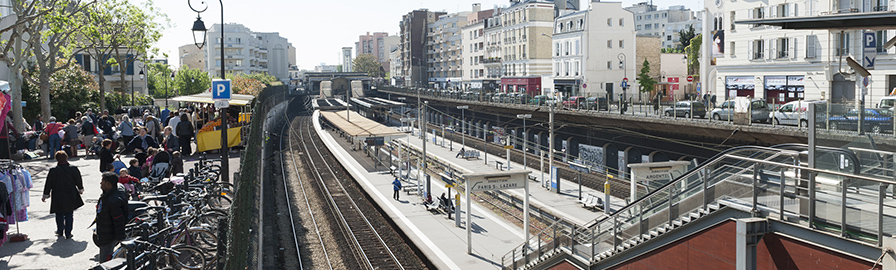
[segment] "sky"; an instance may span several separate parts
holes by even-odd
[[[302,0],[272,0],[230,1],[224,0],[224,19],[226,23],[239,23],[256,32],[278,32],[290,41],[297,51],[297,63],[300,69],[311,69],[322,63],[334,65],[340,62],[341,47],[353,47],[359,36],[369,32],[387,32],[391,35],[397,35],[402,15],[419,8],[426,8],[433,11],[457,12],[471,10],[473,3],[481,3],[483,11],[497,6],[509,6],[509,0],[456,0],[452,1],[438,0],[396,0],[380,1],[358,0],[316,1]],[[155,0],[154,4],[162,13],[166,14],[170,22],[156,46],[163,53],[167,54],[171,65],[179,65],[177,47],[193,43],[191,28],[197,14],[190,9],[187,0]],[[219,1],[206,0],[209,5],[208,10],[200,15],[208,28],[221,21]],[[683,5],[692,10],[702,9],[703,0],[657,0],[653,3],[662,9],[672,5]],[[622,0],[623,7],[649,0]],[[201,7],[201,0],[193,0],[194,7]],[[147,0],[127,0],[138,5]],[[590,0],[579,0],[585,8]]]

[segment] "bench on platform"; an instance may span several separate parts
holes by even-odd
[[[601,209],[603,209],[603,200],[598,197],[591,194],[586,194],[580,201],[580,203],[582,203],[584,208],[600,210]]]
[[[480,158],[480,152],[475,150],[464,150],[466,151],[462,152],[462,158],[467,159],[475,158],[478,159]]]

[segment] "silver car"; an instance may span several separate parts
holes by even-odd
[[[771,111],[767,103],[764,99],[753,99],[751,103],[751,109],[752,121],[755,122],[767,123],[770,119],[770,113]],[[729,121],[733,120],[735,108],[735,100],[727,100],[714,109],[710,113],[712,119],[722,121]]]

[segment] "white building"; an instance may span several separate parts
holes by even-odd
[[[402,68],[401,49],[398,47],[392,49],[390,53],[390,79],[392,85],[403,85],[403,77],[399,74],[401,74]]]
[[[465,26],[467,22],[466,19],[470,12],[461,12],[442,15],[434,22],[427,24],[426,55],[428,83],[430,87],[438,89],[457,88],[461,85],[462,67],[463,60],[462,53],[463,48],[462,43],[462,34],[461,27]]]
[[[614,99],[624,92],[620,85],[623,78],[630,77],[630,84],[627,89],[626,98],[637,92],[630,89],[637,89],[634,84],[635,70],[635,34],[632,13],[623,9],[620,2],[595,2],[590,2],[589,9],[557,17],[554,24],[552,59],[553,63],[552,74],[554,88],[565,96],[609,96]]]
[[[662,38],[662,48],[676,48],[680,45],[679,36],[680,31],[687,31],[692,26],[695,30],[695,34],[698,35],[702,32],[703,27],[702,22],[702,12],[697,12],[698,16],[693,19],[685,21],[673,22],[667,23],[664,30],[664,35]]]
[[[221,24],[214,24],[207,34],[207,43],[205,47],[207,58],[205,62],[207,72],[213,75],[220,74],[222,63],[221,49],[222,43],[225,47],[223,63],[226,72],[237,72],[247,74],[265,73],[273,76],[281,81],[288,82],[289,77],[288,68],[291,61],[289,52],[291,45],[287,39],[280,36],[275,32],[271,33],[255,32],[240,24],[234,23],[226,23],[225,41],[221,42]]]
[[[814,100],[829,100],[834,103],[853,103],[857,101],[856,75],[845,75],[853,71],[846,65],[845,58],[862,59],[861,31],[795,30],[783,30],[776,27],[733,23],[737,21],[802,16],[820,16],[839,13],[874,12],[878,10],[893,10],[896,1],[885,2],[869,0],[827,2],[814,0],[797,2],[772,0],[766,3],[735,1],[706,1],[706,7],[709,11],[705,25],[704,35],[714,37],[704,40],[704,47],[712,46],[711,55],[705,55],[703,62],[715,62],[714,66],[704,65],[708,90],[722,100],[740,96],[764,98],[778,104],[799,99]],[[871,71],[870,89],[865,104],[874,104],[896,86],[896,75],[891,75],[896,67],[895,49],[883,50],[881,45],[894,35],[894,30],[870,32],[877,36],[876,70]]]
[[[485,69],[483,62],[485,53],[483,33],[484,29],[484,21],[479,21],[466,26],[462,28],[463,36],[463,46],[462,57],[463,61],[462,70],[463,70],[462,79],[464,85],[463,89],[480,90],[484,87],[482,80],[486,76]]]
[[[324,63],[319,64],[321,65],[315,66],[314,71],[319,73],[322,72],[337,72],[337,65],[328,65]]]
[[[353,71],[353,67],[352,48],[350,47],[343,47],[342,50],[341,58],[342,62],[342,72],[351,72]]]
[[[665,28],[667,24],[677,22],[690,20],[694,18],[691,11],[680,5],[670,6],[668,9],[660,10],[652,3],[642,2],[626,8],[625,9],[634,13],[635,23],[635,29],[639,35],[662,37],[666,35]]]

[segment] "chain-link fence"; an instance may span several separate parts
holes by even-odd
[[[265,88],[256,98],[251,105],[253,116],[249,128],[248,142],[242,155],[239,177],[235,177],[236,194],[230,212],[230,216],[226,240],[226,256],[224,264],[224,269],[242,270],[247,269],[256,269],[258,264],[258,252],[261,240],[258,234],[262,207],[260,199],[261,189],[260,185],[261,151],[263,136],[262,126],[269,110],[279,103],[286,101],[287,88],[283,86]]]

